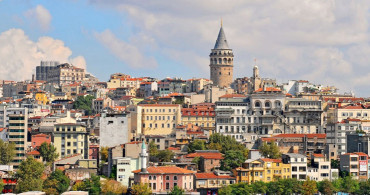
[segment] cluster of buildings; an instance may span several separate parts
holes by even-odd
[[[309,177],[317,181],[337,179],[339,171],[346,171],[355,178],[366,179],[370,176],[368,157],[370,146],[370,99],[358,98],[351,94],[338,94],[336,87],[326,87],[301,80],[292,80],[287,83],[280,84],[274,79],[260,77],[258,66],[253,66],[253,76],[233,79],[233,51],[229,48],[223,28],[221,27],[216,43],[210,54],[210,79],[196,78],[185,80],[178,78],[159,79],[148,77],[135,78],[123,73],[112,74],[108,82],[101,82],[83,69],[75,67],[71,64],[52,61],[43,61],[36,69],[36,74],[28,81],[2,81],[0,85],[0,140],[16,144],[16,155],[10,165],[0,165],[0,176],[6,185],[3,192],[12,192],[17,181],[9,173],[19,168],[19,164],[29,156],[42,161],[39,150],[42,143],[46,142],[55,146],[60,157],[54,162],[53,169],[62,169],[72,181],[79,181],[96,174],[109,176],[114,175],[116,180],[129,187],[138,182],[148,183],[153,192],[158,194],[166,193],[175,186],[179,186],[188,193],[213,194],[222,186],[240,182],[273,181],[277,178],[295,178],[302,181]],[[212,133],[219,133],[233,137],[250,150],[249,159],[231,171],[220,171],[220,164],[225,156],[218,151],[202,150],[189,153],[187,145],[197,139],[207,141]],[[148,154],[148,146],[149,142],[154,142],[159,150],[171,150],[175,155],[171,162],[158,162]],[[281,159],[272,159],[259,153],[258,149],[263,143],[277,143],[282,155]],[[104,162],[99,152],[104,148],[108,148],[108,158]],[[331,167],[330,160],[340,160],[339,167]],[[198,164],[192,162],[197,156],[200,160]]]

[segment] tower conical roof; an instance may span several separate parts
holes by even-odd
[[[218,37],[215,44],[214,49],[229,49],[229,48],[226,38],[225,34],[223,30],[223,27],[221,26],[218,36]]]

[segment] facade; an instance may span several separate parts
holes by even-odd
[[[368,154],[369,154],[370,150],[370,135],[361,133],[351,133],[346,135],[347,147],[347,151],[348,153],[361,152]]]
[[[285,129],[285,133],[308,133],[306,134],[315,133],[322,133],[323,117],[323,110],[321,101],[302,99],[304,98],[287,98],[285,105],[284,116],[286,117],[287,125]]]
[[[353,179],[366,180],[368,179],[368,155],[362,152],[357,152],[355,153],[348,153],[340,155],[340,170],[348,172],[349,174]]]
[[[236,179],[231,173],[222,171],[214,171],[216,172],[206,173],[196,173],[195,176],[195,187],[200,194],[200,195],[217,194],[219,188],[232,184],[236,183]]]
[[[205,129],[211,130],[215,128],[215,105],[211,103],[205,103],[201,104],[195,104],[188,108],[182,108],[181,110],[182,120],[182,124],[186,125],[190,123],[190,124],[202,127]]]
[[[78,68],[70,64],[66,63],[65,64],[61,64],[56,66],[48,71],[47,82],[50,83],[54,83],[59,85],[70,84],[78,82],[82,82],[85,77],[85,70],[80,68]]]
[[[216,41],[215,46],[211,51],[210,55],[210,78],[215,86],[218,86],[222,88],[225,87],[230,87],[230,86],[233,81],[233,59],[234,57],[232,49],[229,48],[224,31],[222,26],[222,24]]]
[[[88,134],[86,130],[86,127],[80,124],[74,123],[62,123],[58,124],[54,124],[54,145],[56,148],[60,158],[77,154],[81,154],[82,155],[84,159],[88,159],[89,152],[88,151]]]
[[[191,153],[186,155],[185,157],[190,160],[190,161],[196,157],[200,158],[199,167],[200,172],[206,172],[208,173],[213,171],[221,166],[221,160],[224,159],[222,153],[216,150],[196,150],[195,153]]]
[[[9,122],[8,123],[9,125],[8,130],[9,140],[8,138],[9,143],[15,143],[15,146],[16,154],[11,164],[11,166],[12,164],[14,169],[18,169],[19,165],[20,165],[21,161],[25,160],[26,156],[25,156],[27,149],[28,126],[28,116],[27,109],[26,107],[23,111],[21,110],[14,111],[14,112],[8,115]]]
[[[132,138],[131,135],[130,128],[131,130],[131,118],[130,114],[109,114],[103,113],[100,118],[100,146],[103,147],[112,147],[120,144],[124,144],[128,142]]]
[[[57,65],[61,64],[59,62],[55,61],[41,61],[39,66],[36,67],[36,80],[40,80],[47,81],[48,79],[48,77],[52,69],[53,70]]]
[[[329,109],[327,112],[327,122],[328,124],[331,123],[341,122],[346,119],[353,119],[366,120],[370,120],[370,107],[364,107],[364,106],[360,104],[361,105],[347,105],[334,109]]]
[[[162,105],[160,104],[142,104],[137,106],[137,134],[141,133],[145,135],[165,135],[174,134],[174,131],[177,125],[181,123],[181,105],[177,104]]]
[[[332,181],[331,180],[338,178],[334,176],[332,176],[331,168],[331,164],[329,160],[328,162],[323,154],[313,154],[311,158],[311,167],[308,167],[307,173],[307,177],[308,177],[312,180],[319,181],[328,180]]]
[[[307,172],[307,157],[304,155],[292,153],[282,154],[282,159],[283,163],[290,164],[291,166],[291,178],[301,180],[306,180]]]
[[[267,182],[274,181],[280,178],[283,179],[291,178],[291,166],[289,163],[285,163],[280,159],[259,158],[261,159],[250,159],[244,162],[242,166],[237,168],[233,170],[234,174],[236,177],[236,183],[248,183],[250,184],[259,181]]]
[[[49,144],[51,143],[51,136],[46,134],[42,134],[43,133],[39,134],[33,135],[31,137],[31,146],[33,149],[38,148],[42,145],[41,144],[45,142]]]
[[[156,167],[148,167],[144,173],[141,169],[133,171],[134,175],[134,183],[148,183],[150,188],[151,188],[153,193],[164,193],[169,192],[174,186],[178,186],[180,188],[185,190],[185,192],[194,191],[194,180],[195,172],[185,169],[177,167],[171,166],[160,166]]]
[[[361,130],[361,122],[358,120],[351,119],[347,119],[340,122],[328,124],[327,124],[326,128],[327,140],[327,145],[326,153],[330,159],[336,159],[341,155],[347,153],[347,134],[356,132],[356,130]]]
[[[120,158],[113,159],[113,164],[117,166],[116,169],[117,170],[116,175],[116,181],[118,181],[124,186],[131,186],[130,182],[129,182],[131,177],[132,179],[134,175],[132,172],[132,171],[140,169],[139,163],[139,159],[124,157],[118,157]]]

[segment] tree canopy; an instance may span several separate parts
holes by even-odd
[[[259,148],[260,153],[265,157],[268,158],[279,159],[281,156],[280,150],[277,144],[273,141],[272,142],[268,144],[269,143],[264,142]]]
[[[108,160],[108,147],[101,147],[100,152],[101,159],[102,161],[107,162]]]
[[[152,191],[147,183],[137,183],[139,184],[134,184],[131,188],[131,194],[136,195],[151,195],[152,193]]]
[[[171,195],[183,195],[185,191],[179,187],[178,186],[174,186],[168,194]]]
[[[245,157],[240,150],[229,150],[231,151],[226,151],[225,157],[224,158],[221,162],[221,169],[227,171],[228,171],[235,168],[240,167],[243,162],[245,162],[246,158]]]
[[[15,145],[14,143],[4,142],[1,138],[0,141],[0,164],[5,165],[9,164],[13,159],[16,153],[15,149]]]
[[[60,194],[66,191],[67,191],[68,188],[70,184],[70,180],[61,170],[57,169],[56,171],[52,172],[48,178],[44,181],[43,186],[44,192],[49,192],[55,190]],[[52,194],[50,193],[49,193],[47,194]]]
[[[16,186],[17,192],[36,191],[42,191],[43,181],[41,178],[44,168],[43,164],[37,161],[31,157],[28,157],[26,160],[22,161],[16,173],[16,177],[18,181],[17,188]]]
[[[81,182],[76,183],[72,188],[73,191],[88,191],[90,195],[91,194],[100,194],[101,190],[100,176],[93,175],[92,177]]]
[[[175,154],[170,150],[166,149],[167,150],[163,150],[159,151],[156,157],[158,158],[160,162],[171,162],[171,161],[173,158]]]
[[[123,186],[120,182],[113,180],[107,180],[103,181],[101,186],[102,190],[101,192],[104,194],[122,194],[127,192],[127,187]]]
[[[43,142],[40,147],[39,152],[40,152],[40,156],[44,158],[42,159],[48,163],[53,163],[59,156],[59,155],[56,150],[58,150],[51,144],[46,143],[48,142]]]
[[[197,139],[195,140],[190,143],[189,142],[188,148],[188,152],[192,153],[196,151],[194,150],[206,150],[206,144],[204,140],[201,140]]]
[[[85,95],[87,96],[78,96],[74,103],[73,104],[73,108],[76,109],[80,109],[85,111],[85,114],[89,115],[92,114],[92,102],[94,98],[95,100],[94,96],[90,95]]]
[[[226,152],[232,150],[236,150],[241,151],[241,153],[245,156],[243,157],[248,157],[248,153],[249,151],[245,146],[240,143],[235,140],[237,139],[230,137],[232,136],[226,136],[219,133],[215,133],[211,135],[209,139],[209,142],[206,147],[211,150],[219,150],[221,153],[226,154]]]

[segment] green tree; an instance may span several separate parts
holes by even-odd
[[[218,192],[219,195],[228,195],[232,194],[232,186],[230,185],[228,186],[224,186],[219,189]]]
[[[238,150],[241,151],[244,156],[248,158],[248,154],[249,150],[243,145],[236,141],[236,139],[231,137],[232,136],[226,136],[219,133],[215,133],[210,136],[208,145],[207,146],[208,149],[218,150],[225,155],[226,151],[234,150]]]
[[[92,114],[92,102],[94,98],[95,100],[94,96],[88,95],[86,96],[79,96],[73,104],[73,108],[75,109],[79,109],[84,110],[86,115],[88,115]]]
[[[339,167],[339,160],[337,160],[331,159],[331,167],[334,169],[338,169]]]
[[[0,179],[0,194],[2,192],[5,185],[6,184],[4,184],[2,179]]]
[[[148,151],[149,149],[149,155],[154,157],[158,155],[158,150],[157,146],[154,141],[150,141],[152,142],[149,142]]]
[[[342,178],[338,178],[338,179],[331,181],[331,182],[333,185],[335,192],[343,191],[342,190],[342,186],[343,180]]]
[[[297,180],[298,179],[290,178],[288,179],[279,179],[277,182],[284,186],[284,191],[282,193],[283,195],[298,194],[302,194],[302,182]]]
[[[49,145],[47,142],[43,142],[40,147],[39,152],[40,152],[40,156],[42,156],[44,161],[45,161],[50,164],[54,162],[58,157],[59,155],[56,150],[56,148],[50,143]]]
[[[246,159],[245,158],[241,151],[237,150],[230,150],[232,151],[227,151],[224,158],[221,162],[221,169],[224,170],[230,170],[241,166],[242,163],[245,162]]]
[[[18,183],[17,188],[16,186],[17,192],[36,191],[42,191],[43,180],[41,178],[44,168],[43,164],[37,161],[31,157],[28,157],[26,160],[22,161],[17,172],[16,171],[16,176]]]
[[[174,186],[171,190],[169,194],[170,195],[183,195],[185,191],[179,187],[178,186]]]
[[[4,141],[0,139],[0,164],[5,165],[9,164],[13,159],[16,153],[15,149],[15,145],[14,143],[4,142]]]
[[[66,175],[65,176],[61,170],[57,169],[57,170],[50,174],[50,176],[45,180],[43,184],[44,192],[45,192],[49,189],[55,189],[60,194],[66,191],[67,191],[68,188],[70,184],[70,180]]]
[[[127,187],[123,186],[120,182],[113,180],[107,180],[103,182],[102,181],[102,186],[101,186],[103,195],[104,194],[122,194],[127,192]]]
[[[324,180],[320,182],[319,181],[318,186],[319,192],[325,195],[331,195],[335,193],[335,188],[333,184],[328,180]]]
[[[195,150],[206,150],[206,145],[204,140],[201,140],[197,139],[193,141],[188,145],[188,152],[191,153],[195,152]]]
[[[100,176],[93,175],[92,177],[81,182],[75,184],[72,188],[73,191],[88,191],[90,195],[91,194],[97,195],[100,194],[101,190]]]
[[[359,184],[359,188],[356,193],[357,194],[370,194],[370,179],[369,179],[365,181],[361,181]]]
[[[355,193],[358,189],[359,191],[359,184],[358,180],[353,179],[351,176],[347,176],[343,178],[342,186],[341,190],[344,192],[351,193]]]
[[[280,150],[276,143],[273,141],[269,144],[265,142],[259,147],[260,152],[264,157],[269,158],[275,159],[279,159],[281,156]]]
[[[167,150],[163,150],[158,153],[157,158],[160,160],[158,161],[165,162],[171,162],[171,161],[173,158],[175,154],[170,150],[166,149]]]
[[[57,190],[56,186],[58,186],[58,181],[55,179],[51,179],[49,180],[45,180],[43,183],[43,192],[44,192],[49,195],[50,193],[50,195],[59,194],[59,192]]]
[[[314,194],[318,191],[316,181],[312,180],[308,177],[307,177],[306,181],[303,182],[302,187],[302,191],[304,195],[309,195]]]
[[[284,183],[278,180],[279,181],[275,181],[267,183],[267,194],[271,194],[270,195],[274,194],[279,195],[284,194],[285,188]]]
[[[252,182],[251,186],[253,190],[253,193],[258,194],[265,194],[267,191],[267,186],[264,182],[260,181],[258,181],[253,183]]]
[[[234,184],[231,189],[232,189],[231,194],[251,194],[253,190],[252,190],[251,186],[246,183],[241,183],[237,184]]]
[[[137,183],[139,184],[135,184],[130,188],[132,189],[131,193],[134,195],[151,195],[152,193],[152,191],[147,183]]]
[[[101,159],[103,162],[107,162],[108,160],[108,147],[101,147],[100,152]]]

